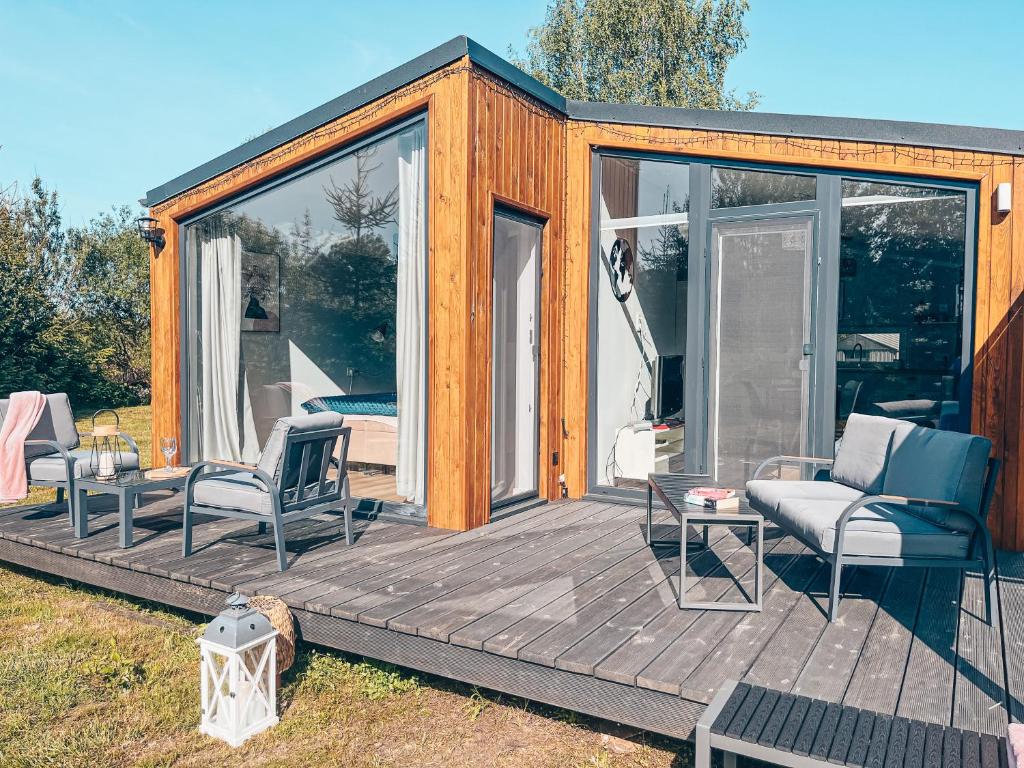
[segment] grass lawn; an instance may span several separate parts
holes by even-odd
[[[0,768],[28,767],[185,766],[367,767],[386,766],[518,766],[564,768],[575,766],[679,767],[692,764],[692,750],[686,745],[457,684],[303,645],[293,668],[285,675],[280,696],[282,723],[236,750],[198,733],[198,650],[194,641],[202,631],[204,619],[121,598],[97,590],[0,566]],[[149,407],[119,409],[122,427],[140,443],[143,466],[150,465]],[[53,490],[35,488],[30,499],[41,504],[53,500]],[[78,420],[81,431],[88,431],[91,413]]]
[[[236,750],[198,733],[198,651],[194,640],[203,630],[199,618],[117,598],[109,594],[0,566],[0,741],[0,766],[89,766],[335,766],[552,766],[679,766],[692,764],[688,746],[619,729],[615,726],[378,664],[303,645],[282,684],[282,723]]]

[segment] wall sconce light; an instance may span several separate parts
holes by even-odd
[[[137,224],[139,235],[143,240],[159,249],[163,248],[165,244],[165,230],[158,226],[158,220],[152,217],[146,216],[142,216],[137,219]]]
[[[384,343],[388,338],[390,330],[388,323],[384,322],[372,329],[369,335],[372,340],[377,343]]]
[[[996,200],[996,209],[998,213],[1010,213],[1012,206],[1012,190],[1010,182],[1002,182],[997,185],[995,196]]]

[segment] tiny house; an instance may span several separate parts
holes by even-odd
[[[149,192],[143,202],[165,232],[165,244],[152,252],[153,435],[179,437],[186,458],[254,459],[276,418],[285,415],[336,409],[353,430],[348,458],[353,491],[365,508],[446,528],[469,530],[516,506],[565,497],[640,501],[649,471],[684,471],[740,487],[762,459],[779,454],[830,456],[850,413],[884,414],[939,429],[973,431],[991,437],[1004,464],[990,522],[998,546],[1024,550],[1021,481],[1024,252],[1024,223],[1024,132],[895,122],[588,103],[567,100],[462,36]]]

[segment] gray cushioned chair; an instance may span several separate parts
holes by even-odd
[[[283,525],[288,522],[324,512],[343,510],[346,542],[352,544],[352,508],[346,464],[351,428],[342,426],[343,417],[333,412],[278,418],[257,464],[253,466],[218,460],[203,461],[193,467],[187,479],[183,521],[183,557],[191,555],[193,515],[198,512],[210,515],[257,521],[260,533],[266,532],[268,524],[273,526],[279,570],[284,571],[288,567]],[[327,478],[332,463],[338,467],[337,478]],[[341,445],[337,461],[332,458],[339,438]]]
[[[26,473],[30,486],[57,488],[57,504],[67,502],[70,522],[74,525],[75,480],[92,476],[93,472],[90,463],[90,449],[81,447],[81,436],[78,432],[68,395],[64,393],[45,394],[46,404],[39,421],[25,442]],[[123,470],[139,470],[139,450],[135,441],[126,433],[119,434],[129,449],[121,453]],[[6,418],[10,401],[4,398],[0,403],[0,423]]]
[[[989,455],[992,443],[984,437],[920,427],[905,421],[852,413],[834,459],[786,456],[772,457],[760,465],[747,485],[747,496],[752,507],[813,550],[831,566],[828,618],[834,621],[838,607],[841,573],[843,565],[863,565],[980,568],[985,580],[986,618],[991,624],[995,585],[992,541],[986,522],[1000,463]],[[782,480],[760,479],[767,468],[781,464],[831,467],[826,477],[813,480]]]

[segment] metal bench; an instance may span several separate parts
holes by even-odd
[[[712,747],[724,751],[724,768],[735,768],[737,755],[795,768],[834,765],[862,768],[892,768],[907,766],[922,768],[1006,768],[1009,764],[1006,738],[878,713],[744,683],[728,681],[718,692],[696,726],[696,768],[710,768]]]

